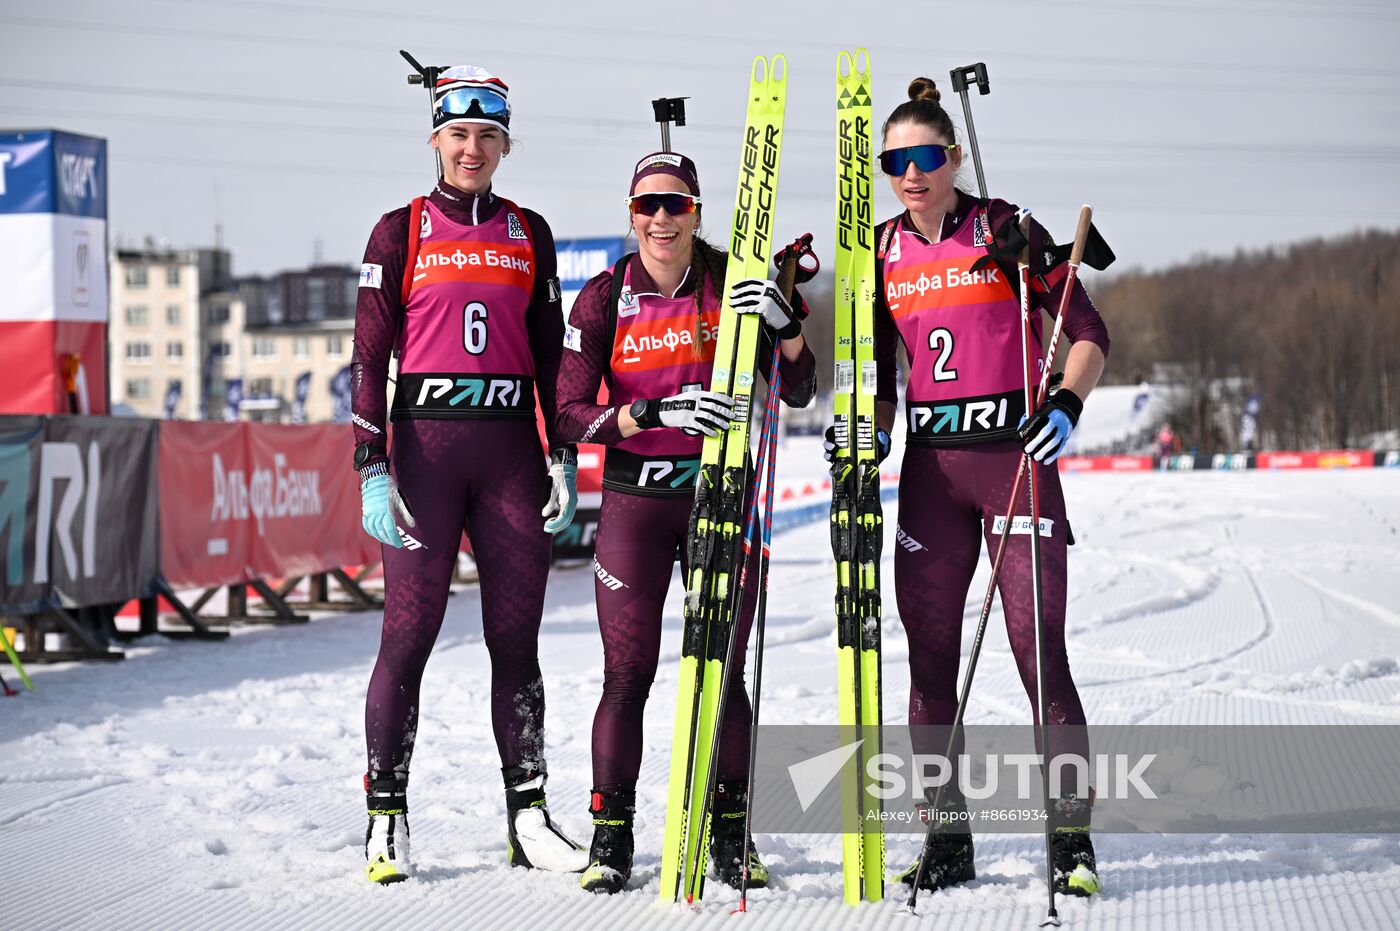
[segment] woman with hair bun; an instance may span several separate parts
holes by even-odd
[[[1036,412],[1025,412],[1017,269],[1000,266],[993,231],[1014,227],[1016,206],[994,198],[984,205],[955,184],[963,153],[934,81],[920,77],[910,83],[907,100],[884,123],[880,165],[905,211],[880,225],[877,234],[877,294],[875,314],[879,447],[887,453],[896,407],[896,345],[902,341],[911,362],[906,394],[907,440],[899,487],[898,527],[901,541],[894,558],[897,603],[910,646],[910,725],[951,725],[955,720],[963,611],[984,535],[993,553],[1021,455],[1032,455],[1039,489],[1047,719],[1056,727],[1050,754],[1087,752],[1084,713],[1070,671],[1065,647],[1066,547],[1072,541],[1055,463],[1075,426],[1086,398],[1102,374],[1110,341],[1103,320],[1077,281],[1065,312],[1064,332],[1071,342],[1060,386]],[[1033,712],[1038,687],[1028,516],[1010,536],[998,583],[1011,646]],[[1099,889],[1089,829],[1089,799],[1070,795],[1054,800],[1050,810],[1056,888],[1062,893],[1090,895]],[[963,794],[954,787],[943,795],[946,829],[929,834],[921,887],[933,891],[976,878]],[[1033,279],[1031,304],[1054,314],[1065,283],[1064,264]],[[1053,245],[1043,228],[1032,222],[1029,245],[1033,255]],[[1041,355],[1043,315],[1034,314],[1034,353]],[[914,883],[918,863],[898,877],[906,884]],[[971,266],[990,254],[991,260],[975,273]],[[1017,512],[1030,513],[1024,497]]]

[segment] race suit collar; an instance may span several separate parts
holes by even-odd
[[[465,225],[478,225],[491,219],[500,208],[501,200],[489,189],[481,194],[470,194],[455,187],[440,179],[428,199],[453,221]]]
[[[635,254],[629,263],[631,292],[635,295],[653,295],[664,297],[676,298],[693,294],[696,287],[689,274],[691,269],[687,267],[679,285],[673,294],[669,295],[662,294],[654,280],[647,270],[639,254]]]
[[[941,239],[947,239],[954,235],[978,203],[977,198],[960,189],[956,191],[957,197],[956,205],[951,212],[944,215],[941,228]],[[914,235],[927,244],[931,241],[921,233],[915,225],[911,213],[906,209],[901,218],[904,230]]]

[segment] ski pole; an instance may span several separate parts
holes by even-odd
[[[1048,810],[1052,807],[1049,790],[1049,766],[1050,756],[1046,685],[1044,679],[1044,624],[1038,484],[1037,470],[1029,452],[1022,450],[1021,464],[1028,475],[1028,493],[1030,516],[1029,528],[1036,659],[1037,705],[1042,761],[1041,765],[1043,796],[1047,811],[1044,840],[1048,905],[1046,924],[1059,925],[1055,897],[1052,842],[1052,825]],[[1035,362],[1032,347],[1032,308],[1030,296],[1031,277],[1029,240],[1031,223],[1030,210],[1023,210],[1021,222],[1021,232],[1027,243],[1018,262],[1022,324],[1021,328],[1024,394],[1027,418],[1034,414],[1037,390],[1033,387]]]
[[[715,723],[715,737],[712,742],[710,763],[705,793],[701,800],[699,823],[703,829],[708,822],[714,789],[717,779],[717,765],[724,718],[733,668],[734,631],[732,622],[724,645],[725,659],[722,670]],[[750,504],[746,520],[742,551],[742,561],[738,574],[739,583],[730,594],[729,617],[734,620],[742,609],[743,596],[757,515],[758,491],[755,487],[754,497]],[[778,280],[779,289],[790,303],[797,274],[800,256],[799,244],[803,244],[810,251],[811,234],[807,234],[782,253],[783,260]],[[698,898],[703,887],[703,870],[697,867],[688,891],[688,901]],[[766,464],[764,453],[768,443],[760,442],[760,459],[753,472],[756,481],[760,471]],[[765,410],[771,410],[776,391],[770,386],[770,403]],[[764,439],[770,424],[765,412]],[[780,349],[780,342],[774,337],[775,350]],[[704,861],[702,856],[697,858],[697,863]],[[699,847],[704,848],[704,837]]]
[[[3,645],[4,651],[10,662],[19,675],[26,688],[32,692],[34,688],[20,659],[8,637],[4,632],[0,630],[0,641]]]
[[[760,708],[768,576],[769,569],[777,443],[777,425],[780,414],[778,396],[781,386],[781,374],[779,368],[779,349],[775,342],[774,354],[770,363],[769,398],[765,413],[765,425],[760,456],[766,460],[765,474],[761,478],[764,498],[760,547],[759,580],[759,594],[755,622],[755,665],[748,768],[746,782],[748,789],[741,863],[740,912],[746,912],[752,815],[754,803],[758,721]]]
[[[760,457],[766,457],[766,475],[762,477],[764,496],[759,572],[759,597],[755,621],[755,665],[750,738],[749,762],[747,776],[748,795],[745,820],[740,905],[738,911],[746,913],[749,872],[749,848],[754,800],[757,739],[761,694],[764,640],[772,526],[777,448],[777,430],[780,414],[781,371],[780,366],[780,344],[776,339],[770,363],[768,381],[769,387]],[[790,302],[798,267],[804,258],[809,259],[814,267],[801,269],[804,275],[815,276],[819,264],[811,248],[811,235],[807,233],[784,251],[779,286]],[[789,250],[795,250],[796,254],[789,257]]]
[[[970,654],[968,668],[960,688],[958,703],[945,757],[951,760],[961,730],[980,653],[1007,545],[1021,486],[1026,470],[1026,456],[1018,459],[1018,468],[1004,517],[988,585],[982,604]],[[1086,204],[1081,209],[1063,291],[1056,315],[1046,355],[1046,360],[1035,397],[1035,406],[1028,414],[1041,405],[1047,396],[1051,372],[1063,328],[1063,323],[1077,276],[1092,220],[1092,209]],[[919,870],[907,904],[912,913],[916,902],[918,890],[925,869],[924,854],[921,847]],[[944,787],[940,785],[935,794],[932,814],[935,819],[939,810]],[[931,820],[925,839],[925,847],[936,823]]]

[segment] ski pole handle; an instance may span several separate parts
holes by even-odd
[[[1092,221],[1092,207],[1086,204],[1080,208],[1078,225],[1069,261],[1070,269],[1077,269],[1081,262]],[[1068,287],[1065,293],[1068,294]]]
[[[796,283],[809,281],[816,275],[820,267],[819,260],[812,248],[812,234],[806,232],[786,246],[773,257],[779,269],[778,286],[784,297],[790,304]]]

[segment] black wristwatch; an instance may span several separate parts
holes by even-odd
[[[655,399],[640,399],[635,401],[630,405],[629,412],[639,428],[643,430],[654,428],[658,425]]]
[[[363,469],[375,455],[383,455],[383,450],[378,444],[366,443],[356,445],[354,453],[354,465],[357,470]]]

